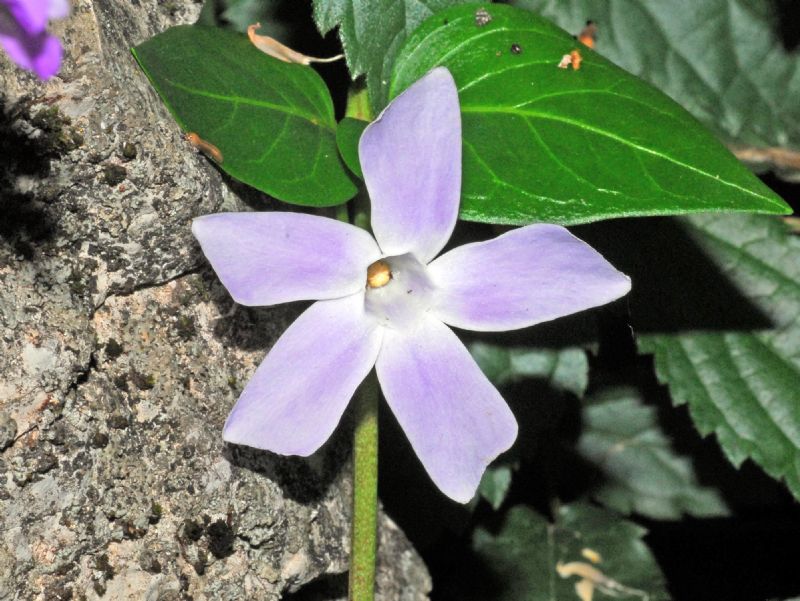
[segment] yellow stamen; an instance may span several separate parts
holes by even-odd
[[[387,262],[383,260],[377,260],[368,267],[367,274],[367,286],[371,288],[379,288],[385,286],[392,278],[391,268]]]

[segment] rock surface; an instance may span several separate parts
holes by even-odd
[[[194,21],[201,5],[189,1],[78,0],[70,18],[53,26],[68,51],[61,75],[44,84],[0,58],[0,393],[0,599],[110,599],[114,600],[335,599],[347,567],[350,495],[348,416],[327,446],[306,461],[223,444],[220,433],[226,414],[267,349],[302,308],[247,309],[235,306],[204,262],[188,228],[192,217],[210,212],[270,207],[270,200],[227,181],[186,143],[127,49],[171,25]],[[381,600],[426,600],[431,584],[425,566],[398,528],[382,514],[378,588]]]

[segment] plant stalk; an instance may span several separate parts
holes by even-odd
[[[380,392],[376,374],[373,369],[356,392],[354,403],[355,422],[353,456],[353,502],[348,600],[353,601],[374,601],[375,576],[377,545],[378,434],[378,405]],[[369,121],[373,117],[366,88],[350,89],[345,116]],[[369,231],[370,227],[368,209],[369,205],[365,189],[362,187],[356,198],[349,204],[353,205],[351,218],[354,225]],[[337,218],[347,221],[347,213],[343,211]]]
[[[377,542],[377,496],[378,474],[378,411],[379,389],[376,376],[373,370],[367,377],[360,387],[355,397],[355,424],[353,458],[354,485],[353,494],[353,508],[349,581],[349,601],[373,601],[374,595]]]

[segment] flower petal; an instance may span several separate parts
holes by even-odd
[[[5,27],[0,27],[0,45],[14,62],[22,68],[35,72],[40,79],[48,79],[57,73],[60,67],[63,54],[63,49],[57,37],[42,32],[31,36],[12,23],[11,32],[7,31]]]
[[[461,183],[461,133],[460,110],[455,82],[446,68],[435,68],[392,101],[378,118],[364,130],[359,145],[359,156],[372,207],[371,220],[373,231],[385,255],[400,255],[411,251],[422,263],[427,263],[444,247],[452,232],[457,218]]]
[[[285,455],[310,455],[326,441],[335,428],[355,390],[374,365],[381,343],[383,328],[364,315],[364,294],[360,293],[344,298],[317,302],[307,309],[285,332],[270,351],[242,393],[226,422],[223,434],[225,441],[268,450]]]
[[[50,15],[50,0],[4,0],[2,3],[18,24],[29,36],[40,33],[46,28]]]
[[[435,318],[428,317],[420,327],[412,331],[385,329],[383,345],[376,366],[378,377],[386,399],[432,480],[448,497],[465,504],[472,498],[487,465],[499,454],[510,447],[517,435],[517,426],[514,416],[498,392],[482,373],[464,346],[451,330]]]
[[[526,327],[607,303],[623,296],[630,291],[630,279],[617,270],[592,248],[560,226],[537,224],[510,231],[490,241],[464,245],[446,253],[431,263],[428,272],[436,288],[433,312],[446,323],[456,327],[479,331],[502,331]]]
[[[69,0],[47,0],[47,15],[50,20],[62,19],[69,16],[71,7]]]
[[[381,256],[375,240],[365,231],[348,224],[325,218],[306,214],[281,212],[207,214],[194,220],[192,230],[215,271],[236,302],[241,304],[262,306],[299,300],[336,298],[352,294],[365,287],[367,266]]]

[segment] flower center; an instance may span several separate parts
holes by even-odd
[[[380,288],[388,284],[392,277],[392,272],[389,264],[381,258],[370,265],[367,270],[367,286],[370,288]]]
[[[410,254],[397,256],[385,257],[371,264],[367,271],[365,306],[367,313],[377,318],[386,326],[401,329],[412,328],[431,306],[433,286],[427,273],[427,267]]]

